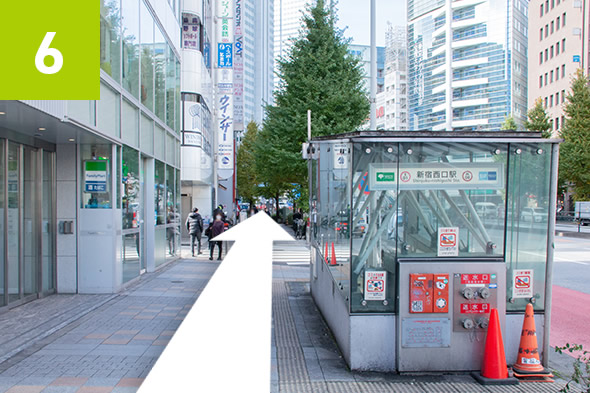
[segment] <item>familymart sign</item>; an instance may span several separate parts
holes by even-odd
[[[500,189],[504,187],[504,168],[502,163],[426,163],[422,164],[414,163],[389,163],[371,163],[369,169],[369,190],[373,191],[386,190],[417,190],[440,189]]]

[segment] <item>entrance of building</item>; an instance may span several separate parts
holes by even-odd
[[[55,153],[12,142],[5,139],[0,139],[0,307],[13,307],[55,291],[55,195]]]

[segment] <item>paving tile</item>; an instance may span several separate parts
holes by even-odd
[[[137,340],[154,340],[158,338],[158,336],[156,335],[138,334],[132,339]]]
[[[47,386],[14,386],[5,391],[7,392],[5,393],[39,393]]]
[[[90,377],[84,386],[101,386],[103,387],[108,386],[112,387],[116,386],[119,382],[120,378],[98,377]]]
[[[113,391],[113,387],[109,387],[91,386],[84,386],[79,388],[76,392],[77,393],[110,393]]]
[[[143,383],[144,379],[142,378],[122,378],[116,386],[121,387],[139,387]]]
[[[120,335],[135,335],[139,333],[141,331],[137,330],[121,330],[117,331],[113,334]]]
[[[76,391],[80,388],[77,386],[49,386],[47,387],[40,392],[42,393],[76,393]]]
[[[88,378],[70,377],[62,377],[55,379],[51,384],[51,385],[58,386],[81,386],[83,385],[87,382]]]
[[[107,339],[112,334],[102,333],[93,333],[84,337],[84,338],[91,339]]]

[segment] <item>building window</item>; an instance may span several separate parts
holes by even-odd
[[[562,90],[561,95],[561,103],[564,103],[565,99],[565,90]],[[563,118],[562,120],[562,125],[563,123]]]
[[[555,118],[555,130],[559,130],[559,118],[557,118],[559,117]]]
[[[544,53],[540,52],[539,57],[539,64],[542,64],[543,62],[543,54]]]
[[[553,58],[554,54],[554,48],[553,44],[550,48],[550,58]]]
[[[544,103],[544,107],[546,110],[548,103],[548,97],[545,97]]]
[[[553,129],[553,119],[550,120],[551,129]]]
[[[561,49],[561,51],[564,52],[566,48],[565,43],[566,42],[564,37],[562,40]]]
[[[564,78],[565,76],[565,64],[563,64],[562,67],[562,72],[561,77]]]
[[[553,9],[555,5],[555,0],[551,0],[551,9]]]
[[[556,22],[556,30],[559,30],[560,26],[560,17],[557,17]]]
[[[540,16],[543,16],[543,4],[541,4],[540,7]]]
[[[539,78],[539,87],[542,87],[543,83],[543,79],[542,74]]]
[[[547,13],[549,9],[549,0],[546,0],[545,3],[545,9]]]
[[[550,104],[550,107],[553,107],[553,95],[550,95],[550,101],[549,99]]]
[[[555,97],[555,102],[557,106],[559,103],[559,92],[556,92]]]
[[[543,28],[541,28],[540,31],[540,41],[542,41],[543,37]]]
[[[548,59],[548,49],[545,49],[545,61],[549,60]]]
[[[550,83],[553,83],[554,71],[552,70],[550,74]]]
[[[562,26],[565,26],[566,22],[566,15],[565,11],[562,15]]]
[[[555,33],[554,32],[554,23],[555,22],[551,21],[551,34]]]
[[[544,83],[545,87],[547,85],[548,77],[548,73],[545,73],[544,78]]]
[[[549,29],[547,24],[545,27],[545,37],[549,37],[548,36]]]
[[[111,76],[115,81],[120,82],[121,58],[121,48],[120,29],[117,23],[122,19],[117,6],[108,4],[105,0],[101,0],[100,9],[100,65],[101,69]]]
[[[559,80],[559,67],[555,69],[555,72],[556,80]]]
[[[560,44],[558,41],[556,44],[556,54],[557,56],[560,52]]]

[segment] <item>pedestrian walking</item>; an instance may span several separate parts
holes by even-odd
[[[194,247],[195,249],[195,239],[197,242],[197,249],[198,255],[202,254],[201,249],[201,241],[203,229],[203,220],[201,216],[198,212],[198,208],[195,207],[192,212],[187,216],[186,224],[187,230],[191,238],[191,248],[192,256],[195,257]]]
[[[218,260],[221,260],[222,252],[222,241],[210,241],[214,238],[224,232],[225,228],[224,223],[222,219],[223,217],[219,214],[217,214],[213,223],[209,227],[211,235],[209,239],[210,245],[210,256],[209,260],[212,260],[215,247],[217,245],[219,249]]]

